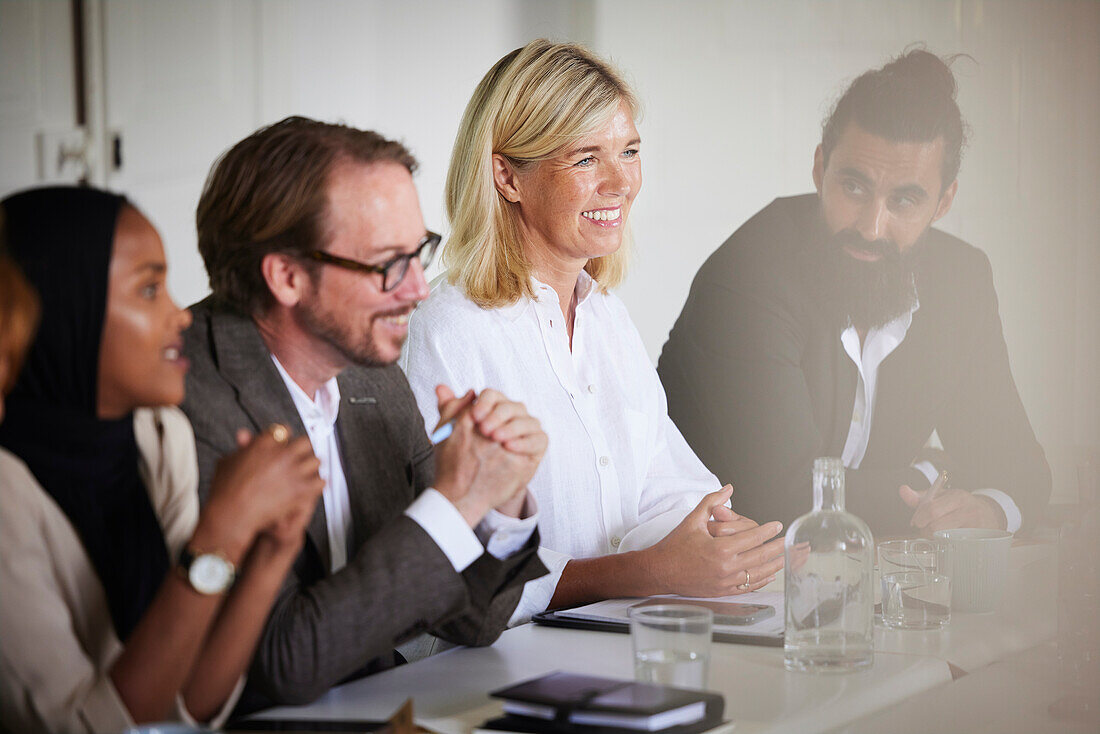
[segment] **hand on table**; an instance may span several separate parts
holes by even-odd
[[[910,523],[925,535],[929,535],[938,530],[964,527],[975,528],[1005,529],[1004,515],[994,500],[983,495],[977,495],[965,490],[953,488],[941,490],[934,497],[926,498],[931,489],[919,492],[903,484],[899,489],[899,494],[903,502],[915,511]]]
[[[728,485],[719,491],[709,494],[663,539],[651,548],[641,552],[648,556],[651,572],[662,587],[662,593],[675,593],[686,596],[714,597],[738,594],[756,590],[770,582],[783,564],[783,538],[772,539],[782,530],[782,523],[771,522],[761,526],[724,506],[733,491]]]

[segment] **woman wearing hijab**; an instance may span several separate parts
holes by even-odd
[[[208,503],[199,513],[194,439],[187,421],[175,406],[182,398],[187,361],[181,358],[181,334],[191,317],[172,302],[165,289],[165,257],[159,237],[147,220],[122,197],[91,189],[51,188],[22,192],[1,202],[9,251],[41,298],[41,324],[7,403],[0,434],[0,716],[12,731],[118,731],[138,722],[173,719],[219,723],[232,707],[268,608],[298,550],[322,486],[308,439],[292,440],[281,425],[254,439],[242,432],[241,450],[218,467]]]
[[[541,558],[551,574],[528,583],[513,622],[537,612],[609,598],[675,593],[710,597],[754,591],[769,582],[784,562],[780,523],[758,523],[734,514],[727,505],[731,491],[703,466],[668,417],[664,391],[624,304],[609,291],[625,276],[624,228],[642,180],[636,97],[615,70],[581,46],[536,40],[500,59],[478,85],[460,123],[445,189],[452,232],[443,255],[449,273],[411,318],[403,366],[428,426],[435,425],[434,387],[443,382],[462,390],[492,387],[520,399],[549,435],[549,448],[529,487],[540,507]]]

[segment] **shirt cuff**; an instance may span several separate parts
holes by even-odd
[[[521,517],[517,518],[502,514],[495,509],[490,510],[475,529],[475,535],[489,553],[499,560],[504,560],[517,552],[527,543],[537,524],[538,516],[537,501],[528,489]]]
[[[928,481],[931,486],[938,478],[939,473],[935,466],[929,461],[925,460],[913,464],[912,467],[920,472]]]
[[[176,709],[177,717],[188,726],[200,731],[205,725],[213,729],[220,729],[229,718],[245,687],[246,677],[241,675],[224,704],[211,720],[207,722],[198,722],[186,707],[182,692],[176,694]]]
[[[1006,517],[1006,530],[1012,534],[1019,530],[1022,524],[1022,515],[1018,507],[1014,501],[1009,495],[1002,491],[997,489],[987,488],[972,491],[972,494],[984,496],[988,497],[994,501],[1000,506]]]
[[[460,573],[480,557],[485,550],[481,543],[453,503],[436,490],[428,488],[419,495],[409,506],[404,513],[422,527],[447,557],[456,571]]]

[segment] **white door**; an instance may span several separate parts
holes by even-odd
[[[77,161],[65,162],[61,155],[62,148],[80,149],[83,134],[76,126],[76,93],[73,57],[73,22],[69,2],[0,2],[0,197],[17,190],[44,183],[76,182],[85,170]]]
[[[257,69],[258,7],[250,0],[229,3],[216,0],[113,0],[102,4],[106,124],[106,136],[111,160],[106,180],[109,188],[129,195],[160,231],[168,253],[170,289],[181,306],[195,302],[208,292],[206,274],[196,247],[194,212],[208,170],[221,152],[258,126]]]

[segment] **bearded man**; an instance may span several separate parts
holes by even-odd
[[[440,242],[439,236],[426,230],[412,176],[417,162],[403,146],[370,131],[293,117],[257,131],[232,147],[213,167],[197,207],[198,239],[213,294],[192,308],[194,321],[185,334],[184,353],[191,362],[183,407],[193,424],[198,452],[200,494],[205,495],[216,462],[235,448],[239,431],[308,434],[326,487],[313,512],[304,545],[273,606],[259,643],[238,713],[277,703],[307,703],[338,682],[394,666],[400,659],[395,647],[428,630],[459,644],[490,644],[504,630],[526,581],[546,573],[538,558],[535,506],[525,487],[546,448],[546,435],[521,406],[490,390],[457,398],[443,385],[436,389],[441,415],[454,420],[451,436],[433,449],[406,378],[395,364],[407,332],[408,315],[429,293],[424,271]]]
[[[989,261],[983,252],[931,226],[951,210],[966,130],[957,104],[955,78],[945,61],[924,50],[914,50],[854,80],[825,122],[812,169],[817,194],[777,199],[745,223],[701,266],[657,367],[667,393],[670,415],[709,470],[733,482],[738,512],[790,522],[811,508],[810,475],[815,456],[840,456],[847,469],[847,508],[869,523],[876,535],[934,531],[957,526],[1016,530],[1042,521],[1051,486],[1050,470],[1022,406],[1009,366]],[[943,470],[950,482],[932,485]]]

